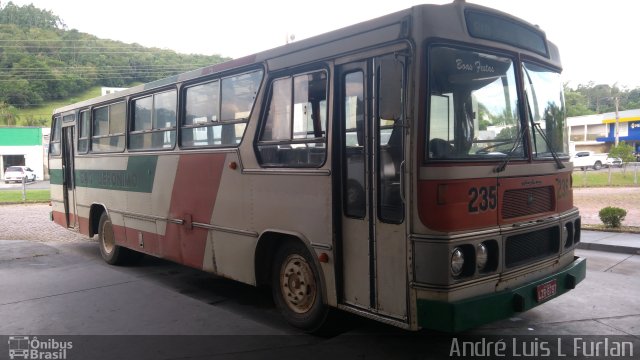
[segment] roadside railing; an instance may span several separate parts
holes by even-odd
[[[573,174],[573,187],[604,187],[608,186],[625,187],[625,186],[630,187],[639,186],[640,168],[640,162],[629,162],[631,163],[626,163],[619,167],[613,166],[601,168],[600,170],[595,170],[591,168],[585,168],[582,170],[578,168],[575,168]]]

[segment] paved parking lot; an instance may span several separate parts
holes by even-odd
[[[0,219],[2,219],[0,226],[0,239],[29,240],[33,240],[41,242],[73,242],[75,241],[86,242],[90,240],[88,238],[67,230],[50,221],[49,215],[50,207],[48,204],[29,204],[19,205],[0,205]]]
[[[96,242],[63,229],[48,220],[48,204],[0,206],[0,288],[0,334],[9,335],[23,334],[54,335],[169,335],[173,337],[143,337],[147,347],[140,351],[139,338],[121,337],[117,342],[108,337],[73,339],[103,350],[98,354],[89,352],[82,358],[158,358],[160,348],[164,358],[310,358],[421,358],[436,354],[448,354],[452,335],[424,331],[413,333],[345,314],[345,321],[337,333],[327,337],[310,336],[293,329],[280,317],[271,300],[270,292],[212,276],[203,272],[147,256],[140,265],[129,267],[109,266],[102,261]],[[640,256],[583,250],[577,250],[578,255],[588,258],[588,278],[573,291],[516,317],[478,328],[461,335],[482,337],[523,335],[548,336],[621,335],[636,340],[636,351],[640,351],[640,265]],[[199,335],[194,338],[175,338],[174,335]],[[139,350],[130,350],[132,340]],[[104,344],[116,342],[106,349]]]

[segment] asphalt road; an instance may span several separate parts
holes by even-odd
[[[300,357],[310,349],[316,354],[332,354],[331,358],[412,358],[429,354],[446,358],[453,336],[425,331],[410,333],[390,326],[343,314],[345,320],[336,333],[326,337],[306,335],[292,328],[282,319],[272,303],[269,292],[227,280],[165,261],[146,257],[138,266],[126,267],[109,266],[101,260],[96,241],[77,238],[67,242],[53,241],[1,240],[0,248],[0,335],[38,335],[41,339],[71,335],[118,335],[117,347],[94,353],[96,344],[113,341],[112,337],[98,336],[70,338],[84,348],[83,358],[239,358]],[[478,328],[461,335],[483,337],[524,335],[542,338],[546,336],[625,335],[636,343],[636,352],[640,349],[640,256],[580,250],[577,255],[589,258],[587,279],[571,292],[516,317]],[[167,356],[156,357],[148,350],[163,348]],[[144,335],[145,344],[140,346],[140,338],[134,335]],[[0,359],[3,350],[0,342]]]
[[[424,331],[413,333],[344,314],[346,321],[336,335],[324,338],[304,334],[288,326],[275,309],[268,292],[227,280],[210,276],[202,272],[157,259],[147,258],[139,265],[131,267],[116,267],[105,264],[100,257],[96,241],[48,242],[5,240],[0,242],[0,317],[0,335],[35,334],[39,336],[88,335],[215,335],[212,340],[220,342],[215,352],[228,345],[225,352],[241,358],[247,347],[257,346],[251,351],[294,350],[301,346],[327,350],[346,347],[355,351],[354,355],[393,355],[396,348],[401,346],[403,355],[425,355],[424,341],[435,347],[447,347],[452,339],[442,334]],[[635,335],[636,341],[640,335],[640,256],[579,250],[578,255],[588,257],[588,278],[572,292],[517,317],[498,322],[467,332],[467,336],[490,336],[533,335],[537,336],[576,335]],[[235,345],[220,341],[225,338],[232,339]],[[242,350],[233,346],[243,344]],[[255,336],[262,340],[255,343]]]

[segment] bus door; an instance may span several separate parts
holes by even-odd
[[[407,261],[404,190],[404,143],[406,127],[402,125],[403,73],[403,63],[394,55],[388,55],[337,66],[336,93],[337,117],[339,125],[335,135],[339,137],[335,143],[340,144],[334,171],[340,179],[335,188],[339,193],[334,198],[339,200],[341,204],[338,245],[342,270],[338,277],[342,304],[404,321],[407,317]]]
[[[76,218],[75,179],[74,174],[74,126],[62,127],[62,137],[61,142],[63,189],[64,206],[66,219],[68,228],[73,228],[77,227]]]

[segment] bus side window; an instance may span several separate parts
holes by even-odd
[[[365,171],[366,162],[365,157],[365,116],[364,73],[361,71],[355,71],[345,75],[343,80],[344,84],[343,114],[344,118],[344,154],[346,162],[345,171],[347,181],[343,184],[344,200],[344,214],[350,217],[364,218],[366,214]]]
[[[90,114],[89,110],[84,110],[80,112],[80,120],[78,124],[79,128],[78,129],[78,153],[87,153],[89,149],[90,123]]]
[[[134,100],[132,108],[134,113],[133,116],[132,126],[129,138],[129,148],[132,150],[144,150],[173,149],[175,142],[175,136],[177,99],[175,90],[163,92]]]
[[[404,95],[404,65],[395,55],[387,55],[376,59],[376,63],[378,104],[376,144],[378,153],[378,215],[381,221],[392,223],[401,223],[404,218],[404,202],[402,196],[401,176],[404,147],[404,129],[403,123]]]
[[[186,102],[184,118],[181,134],[181,146],[186,147],[238,146],[244,134],[247,122],[250,116],[263,75],[263,70],[255,70],[250,72],[231,76],[188,87],[185,93]]]
[[[52,129],[50,138],[49,153],[53,156],[59,156],[61,153],[60,140],[61,142],[61,120],[62,120],[59,116],[55,116],[53,120]]]
[[[324,163],[326,156],[327,87],[327,75],[325,71],[313,72],[280,78],[272,81],[268,109],[263,122],[262,131],[258,142],[259,160],[262,166],[295,167],[319,167]]]
[[[124,139],[125,133],[126,107],[124,101],[93,109],[93,124],[91,144],[91,148],[93,152],[119,152],[124,150],[125,143]]]

